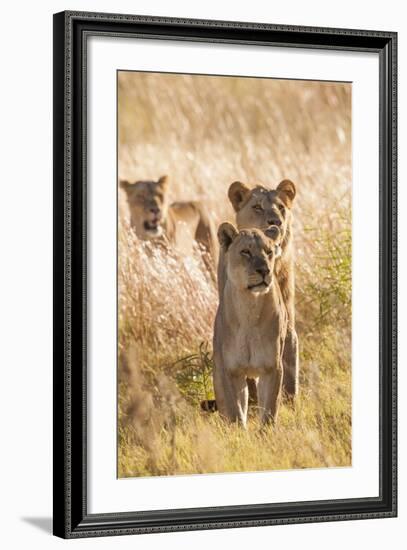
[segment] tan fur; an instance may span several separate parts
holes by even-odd
[[[298,392],[299,362],[298,351],[298,339],[295,328],[295,284],[292,221],[292,208],[296,193],[295,185],[289,180],[283,180],[274,190],[259,185],[251,188],[240,182],[235,182],[230,186],[228,195],[236,213],[236,222],[239,229],[248,228],[257,228],[267,235],[269,228],[274,225],[278,225],[282,235],[282,255],[276,262],[275,270],[288,315],[288,325],[284,356],[284,378],[283,387],[288,397],[292,398],[296,396]],[[227,278],[221,250],[218,268],[218,283],[220,292]]]
[[[232,224],[223,223],[218,230],[226,275],[223,288],[220,292],[220,300],[215,322],[214,335],[214,385],[216,405],[221,415],[233,422],[238,422],[246,427],[248,406],[248,377],[257,382],[258,402],[261,421],[265,423],[277,419],[282,387],[283,371],[282,357],[287,327],[287,313],[274,272],[276,259],[281,253],[281,234],[277,227],[269,228],[268,238],[261,230],[253,229],[237,230]]]
[[[204,205],[196,201],[168,203],[168,191],[169,179],[166,175],[156,181],[137,181],[133,184],[126,181],[121,181],[120,186],[126,193],[130,214],[131,225],[139,238],[144,240],[155,239],[160,242],[168,243],[176,248],[180,252],[186,255],[191,254],[194,240],[204,248],[204,254],[210,257],[210,262],[212,266],[216,263],[218,254],[218,246],[214,224]]]

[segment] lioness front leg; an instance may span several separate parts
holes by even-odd
[[[262,423],[276,422],[280,405],[283,376],[283,368],[282,370],[281,360],[277,365],[269,370],[265,371],[260,375],[258,385],[258,396],[260,412],[260,419]]]
[[[214,388],[217,407],[220,414],[232,422],[237,422],[246,427],[248,406],[248,392],[246,376],[239,373],[232,374],[225,369],[220,369],[215,366],[214,373]]]
[[[236,374],[231,375],[232,384],[233,390],[234,388],[235,398],[234,403],[236,403],[236,412],[234,421],[236,421],[243,425],[245,428],[247,423],[248,403],[249,393],[246,376],[245,374]]]
[[[299,378],[299,359],[298,338],[294,327],[289,325],[287,328],[287,333],[284,345],[283,361],[284,369],[283,388],[288,398],[293,399],[298,394]]]

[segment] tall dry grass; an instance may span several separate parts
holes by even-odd
[[[351,89],[350,84],[120,72],[119,77],[119,176],[128,179],[153,179],[167,173],[171,178],[170,195],[172,200],[198,199],[206,202],[217,223],[234,218],[227,196],[228,185],[236,180],[274,186],[285,177],[297,183],[298,194],[295,202],[296,284],[296,307],[301,356],[301,393],[295,408],[283,405],[278,425],[261,431],[253,414],[247,432],[226,424],[215,414],[200,413],[199,400],[213,397],[211,374],[211,341],[218,294],[198,252],[188,259],[137,239],[129,227],[125,198],[119,194],[119,450],[119,476],[163,475],[206,472],[246,471],[350,465],[351,461]]]

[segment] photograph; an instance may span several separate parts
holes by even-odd
[[[352,82],[117,70],[117,478],[121,478],[352,467]]]
[[[383,29],[365,30],[365,13],[359,26],[298,25],[287,16],[287,22],[214,19],[61,10],[53,19],[53,534],[63,538],[95,537],[274,526],[315,523],[392,518],[397,516],[397,35],[383,19]]]

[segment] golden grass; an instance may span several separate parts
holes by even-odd
[[[277,426],[261,429],[253,413],[247,431],[225,424],[217,414],[200,413],[199,401],[213,396],[211,377],[211,345],[213,321],[218,301],[215,287],[198,253],[186,259],[139,240],[129,229],[125,199],[119,194],[119,477],[339,466],[351,465],[351,89],[350,84],[134,73],[119,73],[119,176],[130,179],[152,179],[169,174],[171,200],[201,199],[207,203],[217,223],[234,217],[226,195],[229,184],[236,180],[273,186],[286,177],[297,183],[298,194],[295,206],[295,228],[297,288],[296,302],[301,355],[301,394],[294,409],[283,404]]]

